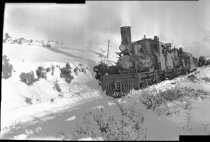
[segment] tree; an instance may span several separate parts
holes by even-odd
[[[7,39],[10,38],[12,37],[7,33],[5,33],[5,36]]]
[[[9,63],[9,60],[5,54],[2,58],[2,78],[7,79],[12,76],[12,72],[13,68],[12,64]]]
[[[6,42],[7,38],[8,39],[12,37],[7,33],[5,33],[5,39],[2,41]]]

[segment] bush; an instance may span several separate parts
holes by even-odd
[[[71,74],[65,78],[65,80],[67,83],[71,83],[71,82],[74,78]]]
[[[81,68],[81,70],[85,75],[86,73],[86,69],[85,68]]]
[[[7,39],[12,37],[7,33],[5,33],[5,38]]]
[[[89,68],[85,67],[81,62],[77,67],[74,68],[74,71],[77,76],[79,73],[80,72],[84,72],[82,73],[86,74],[86,70]]]
[[[79,65],[79,71],[83,72],[85,75],[86,73],[87,66],[86,68],[81,62]]]
[[[25,97],[25,102],[30,105],[32,104],[32,98],[26,97]]]
[[[59,92],[61,92],[61,89],[59,83],[58,85],[58,81],[55,81],[54,85],[55,89]]]
[[[195,82],[199,79],[193,74],[186,77],[192,82]]]
[[[36,71],[36,72],[38,79],[42,78],[46,79],[47,77],[46,78],[46,73],[43,67],[39,66],[37,70]]]
[[[54,75],[54,71],[55,67],[53,64],[51,68],[52,68],[52,73],[50,74]]]
[[[22,82],[26,83],[27,85],[31,85],[36,81],[34,77],[34,72],[32,71],[28,73],[24,73],[24,72],[20,74],[20,78]]]
[[[67,62],[66,67],[61,68],[60,71],[61,71],[60,76],[61,78],[65,78],[65,80],[67,83],[71,83],[71,82],[73,79],[74,78],[71,74],[72,70],[71,72],[71,67],[69,63],[68,64]]]
[[[200,67],[205,65],[206,61],[204,56],[200,56],[198,60],[198,66]]]
[[[46,72],[50,72],[51,70],[51,68],[49,66],[47,69],[46,67]]]
[[[72,68],[69,63],[66,63],[66,68],[68,69],[72,69]]]
[[[76,67],[74,69],[75,74],[78,75],[79,71],[79,69],[80,68]]]
[[[62,98],[64,95],[60,93],[58,96]]]
[[[50,101],[52,103],[54,103],[55,99],[53,98],[51,98]]]
[[[203,76],[201,79],[207,81],[205,82],[210,82],[210,77]]]
[[[12,64],[9,63],[9,60],[5,54],[2,58],[2,78],[7,79],[11,77],[12,76],[12,72],[13,68]]]
[[[46,47],[49,47],[47,48],[51,47],[51,44],[47,44]]]

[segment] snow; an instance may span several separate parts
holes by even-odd
[[[59,69],[55,67],[55,71],[53,77],[50,72],[47,75],[47,80],[42,79],[36,82],[31,86],[29,86],[21,82],[19,76],[23,72],[28,72],[33,71],[35,72],[38,66],[49,67],[58,65],[64,67],[67,62],[71,61],[70,64],[72,68],[76,67],[80,63],[80,60],[74,61],[73,62],[71,57],[60,54],[54,53],[45,48],[40,46],[36,46],[9,44],[4,44],[4,48],[3,53],[7,55],[16,72],[13,72],[12,77],[7,80],[2,79],[2,105],[1,109],[2,115],[1,119],[2,129],[10,124],[12,125],[12,122],[20,119],[29,121],[31,118],[30,116],[37,113],[41,113],[48,114],[48,111],[56,112],[64,107],[75,103],[82,98],[74,97],[71,95],[81,90],[80,89],[77,83],[84,84],[92,79],[91,73],[88,71],[84,76],[84,74],[77,76],[75,74],[75,79],[70,85],[60,78]],[[65,98],[59,98],[58,93],[53,87],[53,81],[58,80],[61,85]],[[87,92],[83,94],[86,98],[94,98],[99,97],[97,91],[91,91],[91,94]],[[33,98],[33,105],[27,105],[24,101],[24,97],[29,97]],[[56,98],[54,105],[48,101],[52,98]],[[82,89],[91,89],[86,86]],[[81,62],[86,66],[86,63]],[[36,101],[38,99],[41,101]],[[23,119],[22,117],[27,117]],[[54,109],[57,108],[58,110]]]
[[[83,50],[79,48],[60,49],[58,48],[47,48],[36,45],[24,45],[3,43],[3,54],[7,55],[15,71],[9,79],[2,79],[1,125],[1,138],[43,140],[71,140],[75,138],[74,136],[77,126],[85,127],[88,126],[97,134],[95,137],[78,135],[78,140],[104,140],[111,139],[117,136],[118,132],[114,132],[114,137],[108,137],[96,130],[95,119],[102,117],[104,122],[114,119],[109,123],[113,123],[113,131],[121,125],[121,119],[127,126],[123,126],[123,131],[130,132],[130,135],[126,134],[123,140],[127,138],[137,138],[140,140],[179,140],[179,135],[188,134],[197,134],[210,135],[210,95],[210,83],[203,78],[210,77],[210,66],[199,68],[194,72],[189,74],[178,77],[172,80],[166,80],[148,87],[142,90],[132,90],[129,94],[122,98],[118,99],[114,99],[105,95],[98,84],[98,82],[95,78],[95,74],[92,69],[102,58],[90,49]],[[157,96],[163,92],[169,90],[173,91],[178,89],[185,97],[169,102],[164,102],[153,109],[147,109],[141,100],[148,95]],[[38,66],[51,67],[53,64],[55,67],[54,75],[51,75],[51,72],[47,73],[47,79],[41,79],[29,86],[20,81],[19,75],[23,72],[37,71]],[[60,78],[60,71],[57,65],[64,67],[68,62],[73,69],[81,63],[88,68],[86,73],[81,72],[77,75],[73,73],[74,79],[70,84],[66,83],[63,78]],[[128,114],[132,114],[132,112],[137,112],[141,114],[135,114],[138,120],[144,118],[140,124],[141,129],[137,133],[133,126],[135,123],[130,118]],[[60,93],[54,88],[54,82],[57,80],[63,93]],[[114,55],[107,58],[102,59],[110,63],[116,60]],[[24,101],[26,97],[32,98],[32,105],[28,104]],[[91,121],[88,125],[83,123],[85,115]],[[196,77],[196,81],[191,81],[188,76],[193,75]],[[110,49],[110,53],[115,53],[114,49]],[[101,53],[100,47],[96,52]],[[90,112],[94,115],[87,116]],[[59,93],[64,96],[60,98]],[[49,100],[54,99],[53,103]],[[35,79],[37,77],[35,72]]]

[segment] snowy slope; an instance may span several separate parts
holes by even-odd
[[[40,46],[26,45],[3,44],[3,54],[6,54],[14,67],[15,72],[13,72],[12,77],[6,80],[2,79],[1,129],[2,138],[21,139],[48,139],[52,140],[59,139],[102,140],[113,140],[116,138],[119,140],[133,139],[140,140],[178,140],[179,135],[188,134],[199,134],[210,135],[210,109],[210,105],[209,101],[210,97],[210,66],[199,68],[194,72],[190,74],[181,76],[172,80],[167,80],[151,86],[142,90],[132,90],[129,94],[124,97],[119,99],[115,99],[105,96],[98,85],[98,81],[94,78],[95,74],[92,70],[93,66],[99,62],[102,58],[96,53],[101,53],[101,49],[95,50],[84,48],[84,49],[72,47],[68,49],[44,48]],[[19,76],[21,72],[35,71],[38,66],[49,67],[52,65],[57,66],[64,67],[68,61],[73,69],[81,63],[89,69],[85,74],[80,71],[79,75],[74,74],[74,79],[70,84],[66,83],[60,76],[59,68],[55,67],[55,74],[47,73],[47,79],[42,79],[29,86],[20,81]],[[108,133],[104,133],[97,129],[96,120],[102,116],[102,122],[109,122],[112,126],[112,136]],[[166,100],[161,103],[154,99],[160,98],[164,95],[164,92],[174,95],[180,94],[181,97],[174,98],[172,101]],[[135,112],[135,121],[139,121],[140,129],[136,132],[136,128],[131,125],[136,124],[130,120],[132,112]],[[61,87],[63,97],[59,97],[59,92],[53,88],[56,79]],[[78,133],[78,127],[91,129],[92,133],[88,133],[84,134]],[[33,98],[31,106],[25,102],[25,97]],[[152,107],[148,108],[146,101],[155,97],[152,101]],[[104,58],[103,60],[114,61],[116,56],[112,55],[109,59]],[[123,137],[117,134],[123,132],[127,132]],[[127,111],[130,112],[126,115],[122,114]],[[121,126],[122,120],[125,125]],[[83,122],[89,120],[88,124]],[[119,127],[119,131],[114,129]],[[53,103],[49,100],[54,99]],[[109,51],[113,53],[116,51]],[[132,108],[135,103],[136,105]]]
[[[7,55],[10,60],[10,62],[13,66],[13,70],[15,70],[12,75],[12,77],[6,80],[2,79],[2,94],[1,113],[2,111],[1,120],[1,128],[12,125],[14,121],[18,121],[24,116],[30,117],[33,114],[52,110],[55,111],[55,108],[61,109],[60,107],[67,105],[73,104],[77,101],[78,97],[72,97],[75,93],[84,91],[82,92],[88,93],[88,91],[93,92],[85,97],[98,97],[98,94],[91,90],[93,85],[97,86],[97,82],[93,78],[92,74],[93,74],[91,67],[93,62],[78,57],[85,57],[79,53],[72,51],[65,51],[66,55],[56,50],[47,49],[40,46],[29,45],[9,44],[4,43],[3,48],[3,54]],[[23,72],[27,72],[34,71],[35,75],[35,79],[37,77],[35,72],[38,66],[42,66],[46,68],[55,65],[55,71],[53,76],[51,73],[47,73],[47,79],[42,79],[29,86],[20,81],[19,75]],[[57,66],[64,67],[66,63],[70,63],[70,64],[73,69],[81,63],[88,68],[87,73],[79,73],[79,75],[74,74],[74,78],[71,84],[66,83],[63,79],[60,78],[60,72]],[[60,98],[57,90],[53,89],[54,85],[52,84],[57,80],[61,87],[64,98]],[[32,105],[28,105],[25,101],[26,97],[32,98]],[[51,98],[55,99],[55,103],[53,104],[49,102]]]

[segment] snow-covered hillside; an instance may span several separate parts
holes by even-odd
[[[92,69],[101,59],[102,53],[100,49],[97,51],[91,49],[71,48],[66,49],[48,48],[36,45],[26,45],[3,43],[3,55],[7,55],[13,67],[12,77],[6,79],[2,79],[1,125],[1,138],[18,139],[69,139],[92,140],[92,139],[101,140],[178,140],[179,135],[188,134],[199,134],[210,135],[210,105],[209,101],[210,93],[210,66],[199,68],[193,73],[170,80],[167,80],[142,90],[132,91],[124,97],[119,99],[114,99],[105,95],[98,84],[98,82],[95,78],[95,74]],[[31,85],[27,85],[20,81],[20,73],[25,72],[35,71],[40,66],[47,68],[53,66],[55,67],[54,74],[50,72],[46,73],[47,78],[38,80]],[[71,83],[67,83],[64,79],[60,77],[60,68],[65,67],[68,62],[72,68],[72,74],[74,77]],[[73,71],[76,67],[83,68],[78,74]],[[55,83],[59,84],[61,91],[56,88]],[[114,57],[110,56],[109,62],[114,61]],[[112,54],[116,51],[110,51]],[[35,72],[35,79],[37,77]]]
[[[98,83],[95,81],[91,66],[93,65],[93,60],[92,62],[82,58],[80,53],[76,54],[78,52],[70,51],[66,51],[56,50],[44,48],[40,46],[33,45],[7,44],[5,43],[3,46],[3,54],[7,55],[10,61],[13,66],[13,70],[12,77],[6,80],[2,78],[2,99],[1,110],[2,114],[1,121],[1,129],[11,124],[24,116],[26,116],[50,110],[63,106],[68,105],[75,102],[78,98],[77,96],[82,92],[87,93],[92,92],[84,97],[95,97],[99,96],[95,93],[95,90],[92,91],[93,86],[96,87]],[[36,72],[37,67],[40,66],[47,68],[52,66],[56,67],[53,75],[49,72],[47,75],[47,79],[41,79],[30,86],[26,85],[25,83],[21,82],[19,77],[22,72],[28,72],[32,71]],[[60,72],[59,67],[65,67],[66,63],[70,63],[72,68],[79,67],[79,64],[83,65],[86,69],[86,72],[79,72],[78,75],[73,72],[74,79],[70,84],[66,83],[60,76]],[[56,82],[57,80],[61,87],[62,92],[58,92],[54,87],[55,80]],[[26,98],[32,98],[32,105],[27,104],[25,101]],[[50,103],[50,99],[55,99],[55,103]],[[63,98],[58,96],[62,93]],[[34,78],[37,78],[36,73]],[[67,54],[63,54],[63,52]],[[72,96],[76,96],[75,98]],[[70,98],[68,102],[68,98]]]

